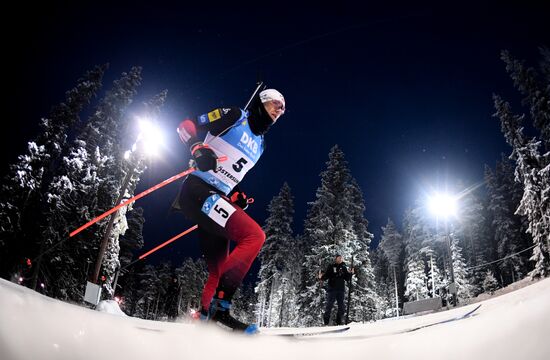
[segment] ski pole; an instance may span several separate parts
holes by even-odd
[[[121,268],[119,267],[116,272],[115,277],[113,288],[114,289],[113,296],[116,291],[117,284],[119,275],[121,271],[124,270],[139,261],[143,259],[147,256],[155,252],[165,246],[185,235],[193,231],[198,228],[198,225],[194,225],[194,226],[175,236],[170,239],[138,257],[139,258],[135,260]]]
[[[199,225],[194,225],[194,226],[175,236],[168,240],[142,255],[138,257],[138,261],[143,259],[147,256],[169,244],[174,241],[187,234],[197,229]]]
[[[109,210],[98,216],[92,220],[70,233],[70,238],[87,228],[106,217],[115,212],[122,207],[127,205],[170,183],[191,173],[196,170],[194,167],[192,167],[178,174],[173,176],[154,186],[131,198],[121,203]]]
[[[143,259],[149,255],[153,253],[171,243],[185,235],[197,229],[199,225],[194,225],[194,226],[173,237],[161,244],[141,255],[135,260],[122,268],[121,270],[123,270],[127,268],[137,262]]]
[[[197,169],[195,167],[191,167],[186,170],[178,174],[173,176],[154,186],[131,198],[123,202],[102,214],[70,233],[70,238],[92,225],[115,212],[119,209],[149,194],[154,191],[171,183],[178,179],[187,175],[191,173]],[[222,156],[217,159],[220,161],[226,161],[228,157]]]

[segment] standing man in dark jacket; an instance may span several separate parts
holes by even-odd
[[[325,272],[318,275],[319,280],[328,280],[327,299],[323,318],[325,326],[329,324],[331,312],[335,301],[338,303],[338,307],[336,325],[341,325],[344,312],[345,282],[350,280],[355,271],[352,267],[349,272],[343,260],[342,256],[338,254],[335,258],[335,262],[327,268]]]

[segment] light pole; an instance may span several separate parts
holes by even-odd
[[[437,193],[429,198],[428,206],[430,211],[435,217],[437,222],[441,219],[445,220],[445,238],[449,256],[451,282],[448,287],[452,297],[453,306],[456,306],[457,302],[457,287],[455,283],[453,261],[451,246],[451,236],[449,231],[448,220],[453,217],[456,217],[458,208],[457,201],[457,197],[442,193]]]
[[[158,147],[162,140],[160,132],[154,127],[150,121],[138,119],[140,131],[136,141],[133,145],[131,150],[127,151],[124,156],[130,163],[130,167],[124,179],[117,199],[115,205],[118,205],[122,200],[139,163],[141,157],[155,154]],[[118,211],[111,215],[100,245],[92,278],[92,282],[97,284],[105,252],[107,248],[112,230]],[[135,155],[137,149],[140,155]]]
[[[93,282],[97,284],[100,271],[103,259],[108,243],[109,237],[111,233],[113,227],[114,221],[118,213],[118,211],[111,215],[103,237],[101,241],[97,258],[92,279],[92,283]],[[118,197],[115,204],[119,204],[122,200],[125,193],[135,170],[135,165],[132,165],[131,169],[127,173],[125,177]]]

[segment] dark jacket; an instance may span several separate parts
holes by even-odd
[[[345,291],[345,282],[351,280],[352,274],[348,271],[346,266],[344,262],[343,262],[339,264],[335,263],[329,266],[324,273],[321,278],[321,280],[328,280],[328,284],[329,290]]]

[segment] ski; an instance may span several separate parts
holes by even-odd
[[[347,327],[343,327],[335,329],[323,329],[299,332],[291,333],[286,333],[264,334],[260,333],[261,335],[266,336],[272,336],[293,337],[298,338],[312,336],[328,334],[341,333],[346,331],[350,329],[350,326],[345,326]]]
[[[426,328],[442,324],[465,319],[473,315],[481,306],[481,304],[463,314],[450,318],[434,322],[427,324],[394,331],[376,334],[362,335],[349,335],[341,337],[336,337],[330,339],[332,340],[361,340],[373,338],[403,334],[414,332]],[[314,341],[320,339],[313,336],[334,333],[343,332],[349,329],[347,326],[346,328],[315,331],[292,334],[273,334],[273,336],[281,336],[294,337],[295,339],[308,340]]]
[[[438,321],[423,325],[413,327],[400,330],[392,331],[384,333],[377,334],[363,335],[347,336],[341,339],[351,340],[356,339],[367,339],[379,337],[396,335],[409,333],[417,331],[426,328],[446,323],[457,321],[468,318],[474,314],[481,306],[481,303],[479,305],[465,313],[454,317]]]
[[[402,333],[408,333],[416,331],[425,328],[441,324],[455,321],[467,318],[469,317],[481,307],[480,303],[478,306],[464,314],[448,319],[439,321],[432,323],[415,327],[414,328],[410,328],[402,331]]]

